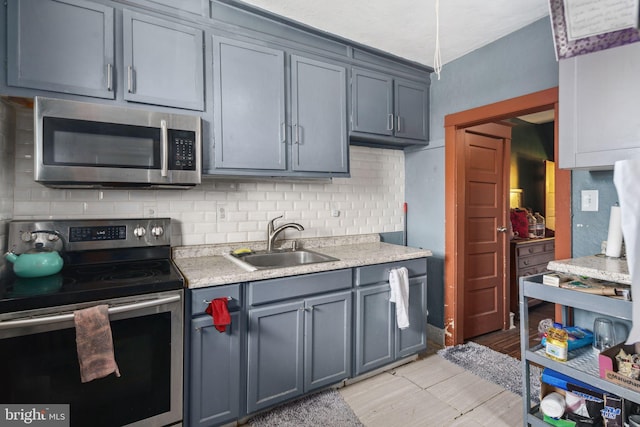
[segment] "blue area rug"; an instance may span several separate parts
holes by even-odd
[[[484,379],[499,385],[508,390],[521,396],[523,395],[522,382],[522,362],[514,358],[473,342],[444,348],[438,351],[438,355]],[[535,366],[530,367],[530,384],[531,402],[539,403],[541,370]]]

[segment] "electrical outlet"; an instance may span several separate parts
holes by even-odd
[[[581,211],[598,211],[598,202],[599,194],[598,190],[581,190]]]
[[[220,220],[225,220],[226,218],[226,210],[225,205],[219,204],[217,207],[217,218],[220,222]]]

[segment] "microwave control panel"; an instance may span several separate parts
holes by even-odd
[[[190,131],[170,130],[169,132],[170,144],[170,161],[169,170],[196,170],[196,151],[195,132]]]

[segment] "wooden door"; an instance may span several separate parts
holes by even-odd
[[[464,335],[465,339],[503,328],[506,278],[505,260],[507,237],[506,229],[507,191],[505,184],[505,159],[509,149],[511,131],[509,126],[489,124],[464,129],[465,191],[465,242],[464,263],[465,267],[464,282]]]

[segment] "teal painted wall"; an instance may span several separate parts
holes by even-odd
[[[449,63],[444,65],[440,80],[432,74],[430,97],[430,145],[423,149],[407,151],[405,157],[405,195],[408,205],[408,245],[432,250],[434,255],[429,261],[428,294],[429,324],[444,329],[444,228],[445,224],[444,205],[444,119],[445,115],[558,86],[558,66],[555,56],[550,23],[548,18],[543,18],[522,29]]]

